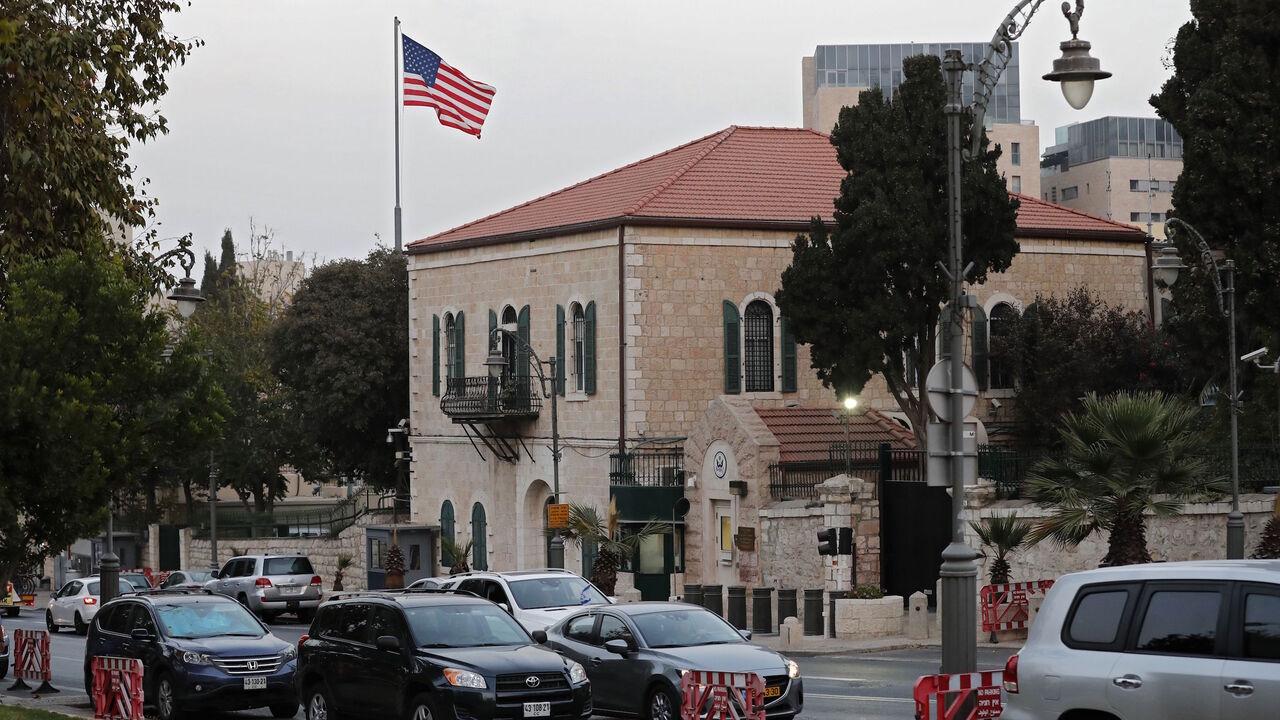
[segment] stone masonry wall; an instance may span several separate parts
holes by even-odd
[[[823,587],[824,577],[823,568],[816,553],[816,533],[823,527],[824,515],[821,503],[791,499],[760,510],[761,547],[765,549],[761,554],[761,584],[766,587],[803,589]]]
[[[321,577],[324,590],[331,591],[336,570],[338,554],[343,553],[351,554],[354,562],[344,573],[344,590],[361,590],[366,588],[367,580],[365,549],[365,528],[361,526],[351,526],[342,531],[337,539],[323,538],[260,538],[225,540],[219,540],[219,561],[223,564],[232,557],[232,546],[249,554],[285,554],[298,553],[306,555],[311,561],[314,571]],[[210,541],[206,539],[190,539],[187,550],[187,567],[200,568],[210,567]]]

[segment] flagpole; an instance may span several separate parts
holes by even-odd
[[[393,94],[395,125],[395,202],[394,217],[395,251],[398,254],[402,252],[401,195],[400,190],[400,129],[401,103],[400,98],[402,75],[400,68],[401,58],[403,53],[399,27],[400,23],[398,17],[394,17],[394,58],[393,62],[394,80],[394,90]]]

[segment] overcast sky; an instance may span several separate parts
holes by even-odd
[[[405,243],[505,208],[734,124],[796,127],[801,125],[801,59],[819,44],[988,41],[1015,0],[651,0],[641,3],[606,0],[472,0],[397,2],[334,0],[197,0],[168,23],[173,33],[206,41],[169,79],[171,89],[161,106],[172,132],[132,153],[159,202],[160,237],[193,233],[197,247],[214,249],[227,226],[243,244],[252,221],[274,232],[274,245],[319,261],[363,256],[379,241],[393,245],[394,171],[393,16],[401,17],[403,31],[473,78],[498,88],[481,140],[438,124],[433,109],[405,108],[402,129],[402,200]],[[1105,115],[1155,115],[1147,101],[1169,75],[1163,63],[1178,26],[1190,18],[1189,0],[1090,0],[1079,33],[1114,77],[1099,83],[1090,105],[1078,113],[1067,106],[1057,87],[1041,80],[1069,32],[1056,0],[1046,1],[1021,39],[1022,116],[1040,124],[1043,150],[1057,126]]]

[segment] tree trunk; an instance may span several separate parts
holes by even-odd
[[[617,575],[619,564],[618,557],[611,551],[601,548],[592,569],[590,581],[606,595],[611,596],[615,594]]]
[[[1145,520],[1140,511],[1126,513],[1119,516],[1111,529],[1108,552],[1102,562],[1102,566],[1113,566],[1151,563],[1145,535]]]
[[[182,487],[184,495],[186,512],[186,521],[188,525],[194,525],[195,513],[193,498],[193,484],[191,478],[184,473],[182,480]]]

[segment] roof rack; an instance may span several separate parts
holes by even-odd
[[[398,596],[417,594],[463,594],[478,598],[479,596],[472,592],[455,589],[435,588],[405,588],[401,589],[388,589],[353,591],[342,591],[328,595],[328,601],[358,597],[373,597],[387,599],[394,599]]]
[[[210,589],[170,588],[153,588],[136,590],[122,595],[142,596],[165,595],[186,595],[201,594],[212,595],[214,594]]]

